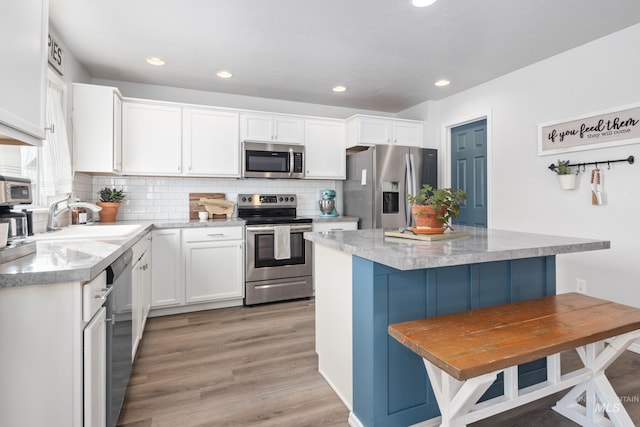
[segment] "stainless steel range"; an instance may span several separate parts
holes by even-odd
[[[311,218],[296,217],[297,199],[296,194],[238,194],[238,217],[246,220],[246,260],[245,283],[245,305],[309,297],[313,295],[312,274],[312,244],[304,239],[303,232],[312,231]]]

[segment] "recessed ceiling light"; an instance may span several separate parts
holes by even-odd
[[[446,86],[450,84],[450,81],[445,79],[441,79],[443,80],[439,80],[434,83],[436,87],[437,86],[440,87]]]
[[[333,91],[338,93],[345,92],[347,90],[346,86],[340,85],[333,87]]]
[[[225,70],[221,70],[216,73],[217,76],[224,79],[230,78],[234,75],[230,72]]]
[[[435,3],[437,1],[435,0],[412,0],[412,4],[416,7],[424,7],[429,6]]]
[[[165,65],[165,61],[162,59],[158,57],[147,57],[146,60],[146,62],[152,65],[160,66]]]

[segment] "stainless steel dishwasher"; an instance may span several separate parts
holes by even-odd
[[[107,286],[114,287],[106,303],[107,311],[107,343],[106,347],[107,355],[107,376],[106,405],[107,427],[115,427],[120,413],[132,368],[132,262],[133,254],[132,250],[128,250],[111,264],[107,269]]]

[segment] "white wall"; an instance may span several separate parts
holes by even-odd
[[[557,256],[558,292],[575,290],[577,278],[586,279],[588,294],[640,307],[640,221],[640,144],[541,157],[537,156],[537,124],[640,102],[639,55],[640,28],[639,24],[437,102],[428,102],[409,110],[423,110],[422,119],[427,121],[426,138],[439,140],[441,152],[445,152],[443,126],[486,112],[490,114],[489,129],[491,162],[489,173],[489,226],[493,228],[611,240],[610,250]],[[603,171],[606,206],[592,206],[589,184],[590,169],[578,176],[578,189],[571,191],[562,191],[556,182],[556,175],[546,168],[559,159],[569,160],[573,163],[625,158],[630,155],[636,156],[637,164],[618,163]],[[441,183],[449,183],[447,176],[441,175]]]

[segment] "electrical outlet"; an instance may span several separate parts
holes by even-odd
[[[583,279],[576,279],[576,289],[578,293],[586,294],[587,292],[587,281]]]

